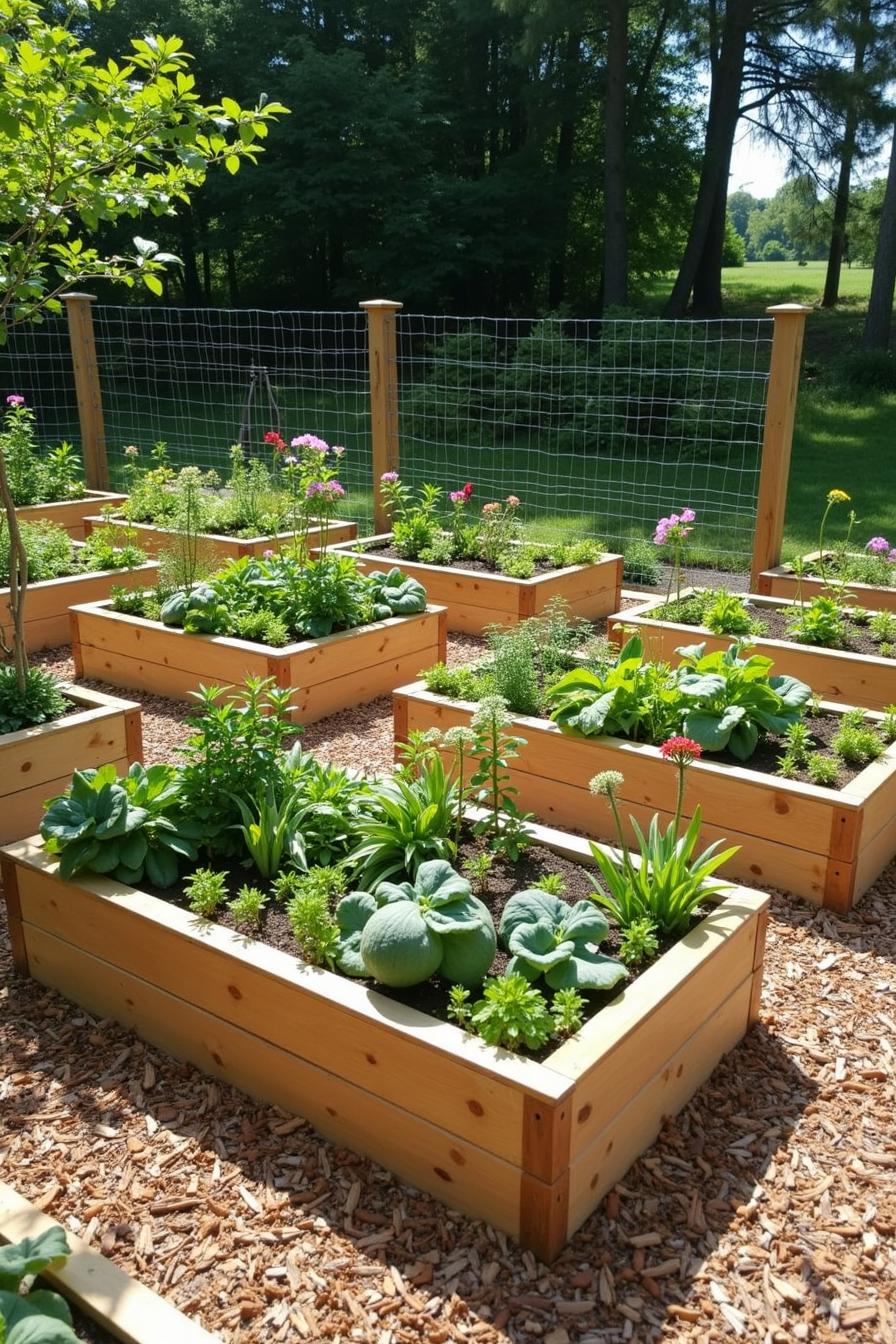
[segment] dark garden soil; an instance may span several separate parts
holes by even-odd
[[[873,639],[866,626],[850,619],[846,620],[847,634],[843,644],[835,646],[816,646],[798,640],[788,635],[787,628],[794,620],[797,614],[794,609],[774,609],[747,603],[745,608],[749,616],[762,623],[765,628],[757,636],[783,641],[794,645],[808,648],[819,647],[835,647],[842,651],[880,657],[885,657],[878,642]],[[674,601],[670,606],[661,608],[649,614],[649,618],[655,618],[692,626],[697,624],[676,613]]]
[[[501,575],[502,571],[480,559],[459,558],[451,560],[449,564],[434,566],[439,568],[464,570],[463,571]],[[352,548],[375,554],[380,557],[392,560],[399,566],[409,562],[389,543],[371,544],[360,544],[352,543]],[[536,561],[533,577],[557,572],[557,567],[545,559]],[[411,563],[434,563],[432,562],[412,561]]]

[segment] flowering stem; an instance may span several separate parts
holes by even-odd
[[[614,818],[615,826],[624,868],[628,875],[630,881],[634,882],[635,877],[623,828],[614,793],[611,788],[606,795]]]
[[[679,828],[682,816],[684,795],[686,762],[683,759],[678,761],[678,782],[676,808],[673,826],[674,834],[677,840],[679,832]]]
[[[819,556],[819,569],[822,580],[826,581],[824,545],[824,535],[827,520],[833,506],[834,501],[829,499],[820,523],[818,540]]]

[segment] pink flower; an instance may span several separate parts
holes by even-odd
[[[318,498],[324,501],[332,502],[345,496],[345,489],[337,480],[311,482],[306,488],[306,498],[311,499]]]
[[[490,502],[483,505],[482,512],[485,515],[491,515],[501,510],[501,504],[497,502]]]
[[[659,750],[662,757],[683,766],[701,758],[703,748],[695,740],[682,736],[674,736],[660,745]]]
[[[887,539],[881,536],[877,536],[870,539],[867,543],[865,549],[874,554],[883,554],[890,551],[890,544]]]
[[[290,446],[294,448],[306,448],[314,451],[326,453],[330,451],[329,446],[324,440],[313,434],[304,434],[293,439]]]
[[[889,553],[888,560],[892,563],[896,564],[896,546]]]
[[[466,504],[468,497],[463,490],[451,491],[449,497],[450,501],[455,505]]]
[[[275,554],[274,550],[270,549],[265,549],[263,552],[263,557],[265,560],[269,560],[273,558]]]
[[[17,394],[9,394],[6,399],[6,404],[11,407],[16,408],[26,405],[24,396]]]
[[[520,504],[519,498],[514,495],[509,495],[506,499],[506,503],[509,508],[517,508]]]
[[[335,457],[340,458],[344,456],[346,452],[345,446],[338,445],[331,448],[331,452]]]
[[[135,445],[132,444],[125,447],[123,451],[125,456],[132,458],[139,456],[139,448]]]
[[[694,522],[696,519],[696,514],[694,510],[690,508],[685,508],[681,514],[681,521],[685,523]]]
[[[399,479],[399,475],[397,471],[388,471],[381,474],[380,481],[384,484],[393,484],[397,483]]]

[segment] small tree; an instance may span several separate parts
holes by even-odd
[[[160,296],[164,266],[177,259],[137,236],[131,256],[106,255],[94,239],[101,226],[130,218],[172,215],[204,181],[209,165],[221,163],[235,174],[245,159],[255,162],[272,119],[288,110],[261,97],[255,109],[244,109],[228,97],[213,105],[203,105],[195,91],[189,56],[178,37],[145,36],[131,41],[131,50],[118,61],[100,62],[78,34],[77,25],[89,6],[101,11],[111,0],[78,0],[42,5],[32,0],[0,0],[0,342],[5,343],[9,329],[61,311],[61,294],[73,286],[96,278],[145,287]],[[27,668],[22,631],[27,565],[5,467],[0,459],[0,496],[6,515],[10,541],[10,604],[13,628],[12,653],[20,692],[25,692]]]

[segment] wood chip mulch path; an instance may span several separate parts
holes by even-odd
[[[154,1050],[112,1022],[96,1021],[55,993],[13,977],[5,941],[0,956],[0,1171],[18,1190],[228,1341],[357,1341],[361,1344],[498,1344],[557,1344],[668,1340],[893,1344],[896,1332],[896,867],[892,866],[846,921],[775,895],[768,937],[762,1019],[586,1223],[550,1269],[485,1224],[452,1212],[369,1161],[322,1140],[304,1121],[253,1101]],[[391,721],[385,704],[338,716],[309,730],[304,741],[336,758],[386,769],[391,758]],[[183,732],[183,709],[148,697],[144,729],[151,759],[167,759]],[[453,655],[468,658],[476,643],[456,640]]]

